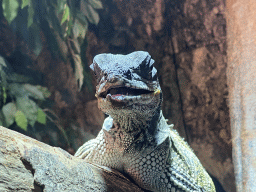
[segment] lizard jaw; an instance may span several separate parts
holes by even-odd
[[[124,87],[120,86],[117,86],[119,87],[111,87],[109,88],[105,91],[99,94],[101,95],[98,96],[105,98],[108,96],[106,95],[117,96],[122,96],[120,95],[127,96],[136,96],[144,94],[149,94],[153,92],[154,91],[151,91],[143,89],[132,88],[123,86]]]
[[[153,96],[161,93],[162,92],[158,89],[151,91],[146,89],[134,88],[123,86],[113,86],[109,87],[103,91],[95,95],[99,98],[97,99],[101,99],[110,101],[123,102],[127,101],[136,100],[143,98],[149,98]]]

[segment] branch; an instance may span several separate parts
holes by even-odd
[[[0,191],[59,191],[63,192],[78,191],[76,192],[85,191],[143,191],[132,183],[120,173],[109,168],[86,163],[84,160],[75,157],[60,148],[53,147],[16,132],[0,126]]]

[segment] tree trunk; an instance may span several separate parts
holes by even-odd
[[[235,1],[227,0],[227,6],[228,16],[227,20],[228,42],[229,43],[228,50],[228,71],[227,71],[229,90],[229,101],[231,121],[234,163],[236,180],[237,191],[241,191],[252,192],[256,191],[256,129],[255,131],[256,123],[256,74],[256,39],[255,41],[256,33],[256,2],[251,0],[239,0]]]

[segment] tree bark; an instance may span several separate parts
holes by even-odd
[[[256,136],[256,130],[255,132],[256,123],[256,69],[255,65],[256,61],[256,12],[255,14],[256,6],[256,2],[252,0],[227,0],[227,10],[228,15],[227,20],[228,42],[228,69],[227,73],[229,89],[229,100],[233,148],[233,154],[237,191],[241,191],[252,192],[256,191]]]
[[[86,163],[84,160],[75,157],[60,148],[53,147],[16,132],[0,126],[0,191],[37,191],[35,192],[45,191],[49,192],[54,191],[68,192],[73,191],[81,192],[79,191],[135,191],[142,192],[142,190],[134,184],[132,183],[120,173],[114,170],[112,170],[106,167],[102,167]]]

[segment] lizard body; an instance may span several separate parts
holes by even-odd
[[[75,155],[86,160],[87,162],[109,167],[117,170],[129,176],[133,181],[146,190],[164,192],[194,191],[209,192],[214,192],[215,188],[211,179],[192,150],[176,131],[172,129],[172,125],[168,125],[161,111],[162,93],[157,77],[157,72],[153,65],[154,61],[147,52],[139,51],[126,55],[101,54],[96,56],[91,67],[94,71],[98,81],[96,89],[96,96],[98,100],[98,105],[101,110],[110,116],[104,120],[102,129],[96,138],[87,142],[79,148]]]

